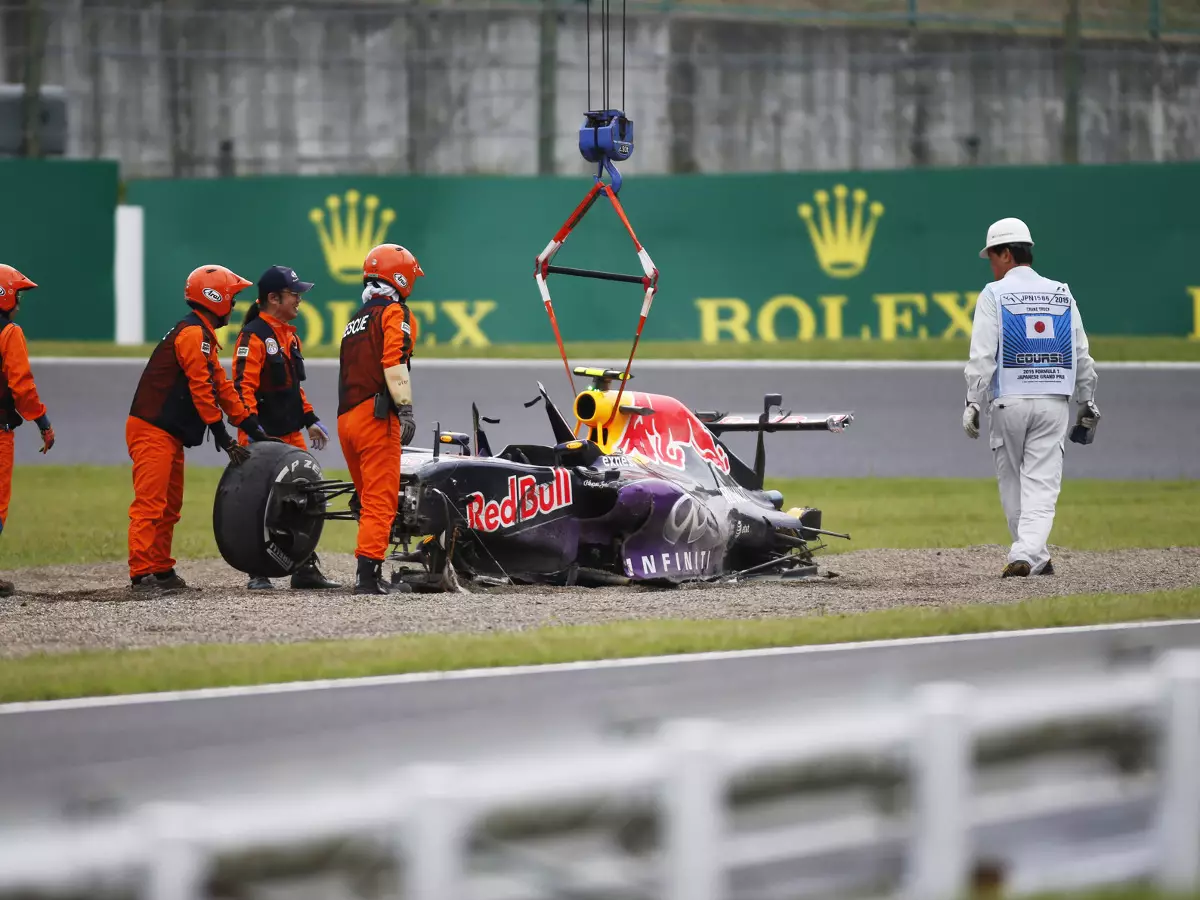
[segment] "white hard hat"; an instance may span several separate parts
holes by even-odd
[[[1032,245],[1033,241],[1028,227],[1025,222],[1017,218],[1010,217],[998,220],[989,227],[985,247],[979,254],[980,258],[987,258],[987,250],[995,246],[1012,243],[1026,243]]]

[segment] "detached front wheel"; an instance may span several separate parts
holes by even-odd
[[[214,536],[221,555],[230,566],[246,574],[279,577],[291,574],[315,551],[323,528],[324,499],[308,495],[300,489],[302,485],[322,481],[321,464],[305,450],[280,442],[260,442],[250,444],[251,457],[239,466],[228,465],[217,487],[213,511]]]

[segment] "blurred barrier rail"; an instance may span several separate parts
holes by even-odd
[[[1200,15],[1192,0],[1080,0],[1078,26],[1068,27],[1068,0],[886,0],[837,6],[815,0],[661,0],[628,4],[628,90],[612,85],[639,129],[631,173],[860,169],[1071,162],[1101,163],[1191,160],[1200,151]],[[581,114],[588,107],[585,6],[580,0],[484,2],[241,2],[194,0],[0,0],[0,81],[22,83],[35,68],[42,84],[66,89],[69,156],[120,159],[125,178],[273,174],[480,174],[587,173],[575,142]],[[28,68],[28,9],[37,7],[45,23],[44,66]],[[598,71],[593,73],[591,106],[599,105]]]
[[[861,706],[849,697],[843,709],[735,725],[703,720],[668,720],[656,735],[588,753],[492,764],[413,766],[354,790],[291,795],[288,800],[203,809],[152,805],[127,819],[16,835],[0,843],[0,896],[82,895],[192,900],[259,878],[342,868],[357,874],[357,896],[401,896],[409,900],[527,900],[565,896],[686,900],[729,898],[875,896],[952,900],[981,878],[998,879],[1016,893],[1146,880],[1173,891],[1200,887],[1200,650],[1177,649],[1135,666],[1022,680],[1020,673],[982,685],[930,682],[887,704]]]

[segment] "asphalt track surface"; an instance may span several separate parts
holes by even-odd
[[[785,408],[800,412],[854,411],[855,423],[843,433],[776,434],[767,437],[768,474],[780,477],[942,476],[983,478],[995,474],[985,435],[973,442],[961,430],[964,387],[961,363],[790,364],[761,361],[722,363],[647,361],[635,365],[632,388],[674,395],[693,408],[760,413],[764,393],[781,392]],[[1085,448],[1067,442],[1066,478],[1200,479],[1200,364],[1105,365],[1101,362],[1097,400],[1103,415],[1095,442]],[[522,404],[536,397],[539,379],[568,418],[573,397],[560,361],[416,360],[412,367],[419,446],[430,446],[436,420],[447,430],[469,431],[471,401],[477,402],[482,414],[502,421],[487,428],[494,451],[511,442],[551,442],[549,426],[541,406],[525,409]],[[144,359],[77,360],[34,359],[32,366],[59,440],[51,453],[42,456],[36,428],[27,424],[16,432],[16,464],[128,464],[123,428]],[[336,435],[336,360],[310,360],[306,392],[334,438],[318,457],[325,466],[344,466]],[[226,458],[209,443],[187,451],[191,464],[223,465]],[[731,435],[728,445],[748,462],[753,460],[753,435]],[[575,365],[617,361],[572,360]]]
[[[37,827],[87,803],[115,802],[121,807],[157,800],[215,804],[286,792],[300,784],[312,789],[367,783],[409,763],[529,760],[610,746],[646,737],[666,718],[710,717],[728,724],[774,722],[782,713],[812,715],[843,712],[849,698],[866,714],[907,697],[916,685],[950,678],[984,688],[1052,677],[1061,682],[1131,665],[1141,667],[1171,648],[1200,647],[1200,619],[1192,621],[729,653],[395,677],[92,700],[0,705],[0,829]]]

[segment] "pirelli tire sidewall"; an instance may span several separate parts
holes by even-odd
[[[320,517],[304,514],[293,501],[296,497],[295,484],[322,480],[320,463],[306,451],[285,443],[260,442],[250,444],[251,458],[239,466],[228,465],[217,487],[213,512],[214,535],[221,555],[229,565],[247,574],[281,577],[294,572],[316,549],[324,522]],[[314,508],[324,512],[324,503]]]

